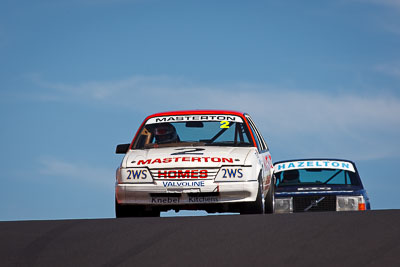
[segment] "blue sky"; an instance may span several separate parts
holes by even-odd
[[[233,109],[250,113],[269,144],[274,161],[297,158],[320,157],[346,158],[356,162],[374,209],[400,209],[398,168],[400,141],[400,0],[273,1],[123,0],[18,1],[4,0],[0,4],[0,220],[103,218],[114,217],[114,174],[122,156],[114,154],[116,144],[129,142],[145,116],[155,112],[186,109]]]

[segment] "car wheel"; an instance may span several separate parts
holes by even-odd
[[[118,204],[117,200],[115,198],[115,212],[116,218],[130,217],[129,216],[129,206],[122,205]]]
[[[265,199],[262,188],[262,184],[261,171],[259,176],[258,183],[258,191],[256,200],[253,202],[248,203],[244,203],[243,207],[241,209],[240,213],[243,214],[263,214],[265,211]]]
[[[274,213],[275,199],[274,195],[275,191],[275,178],[273,175],[273,178],[271,182],[270,187],[266,196],[265,201],[265,213],[269,213],[270,214]]]

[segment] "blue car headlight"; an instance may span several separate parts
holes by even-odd
[[[275,213],[289,213],[293,212],[293,197],[290,197],[286,198],[275,198]]]
[[[364,196],[337,196],[336,204],[336,210],[339,211],[352,211],[365,210],[366,208],[365,201],[363,197]]]

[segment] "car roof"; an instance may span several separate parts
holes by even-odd
[[[151,115],[146,118],[146,120],[150,118],[157,117],[166,116],[185,115],[198,115],[217,114],[223,114],[236,115],[242,117],[246,114],[242,112],[230,110],[182,110],[178,111],[171,111],[156,113]]]

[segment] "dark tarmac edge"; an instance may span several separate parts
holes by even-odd
[[[68,220],[0,222],[0,266],[269,266],[400,266],[400,210],[375,210],[363,212],[334,212],[294,214],[252,215],[243,216],[237,215],[194,217],[144,218]]]

